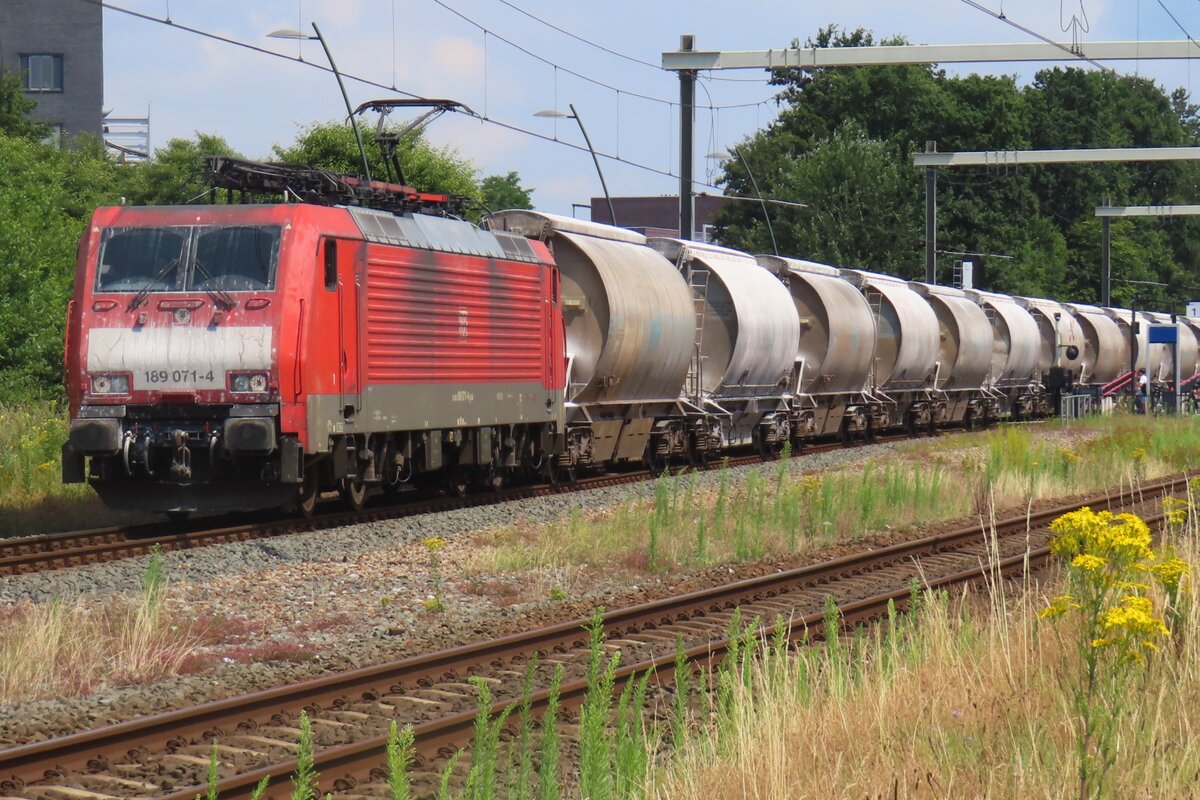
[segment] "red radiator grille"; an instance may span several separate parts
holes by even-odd
[[[366,290],[366,324],[367,380],[374,383],[485,382],[544,382],[547,376],[549,338],[546,301],[549,274],[545,266],[424,252],[374,245],[369,248]]]

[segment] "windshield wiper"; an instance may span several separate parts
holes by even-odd
[[[170,271],[178,266],[181,259],[177,256],[168,262],[134,295],[129,304],[127,310],[133,311],[142,304],[156,287],[156,285],[162,281]]]
[[[200,273],[204,279],[205,283],[204,290],[218,307],[224,307],[224,310],[231,310],[236,306],[236,302],[228,291],[209,284],[215,280],[213,276],[197,257],[193,262],[194,269]]]

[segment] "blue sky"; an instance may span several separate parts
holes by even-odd
[[[900,33],[914,43],[1029,42],[1029,37],[958,0],[843,0],[833,3],[804,0],[661,0],[581,2],[538,0],[400,0],[111,0],[112,4],[324,65],[320,44],[266,39],[272,29],[320,26],[343,72],[417,94],[457,99],[493,119],[578,145],[583,143],[573,120],[534,117],[536,111],[575,104],[597,149],[635,164],[601,160],[614,195],[676,194],[678,166],[678,82],[673,74],[600,51],[544,26],[512,7],[524,10],[592,42],[652,64],[678,45],[680,33],[695,33],[698,49],[766,49],[805,39],[827,24],[873,29],[877,37]],[[292,142],[301,124],[345,115],[333,77],[309,66],[212,40],[108,9],[105,13],[105,107],[118,116],[151,115],[154,146],[199,132],[219,134],[249,157],[268,157],[272,144]],[[518,171],[540,209],[569,215],[573,201],[583,203],[601,191],[588,153],[473,119],[446,116],[430,129],[430,140],[455,148],[487,174]],[[1085,14],[1091,27],[1084,40],[1183,39],[1164,5],[1192,35],[1200,37],[1200,2],[1179,0],[984,0],[983,4],[1044,35],[1070,41],[1061,25]],[[722,107],[697,113],[696,174],[701,182],[712,178],[717,163],[705,154],[723,150],[771,120],[774,110],[764,72],[718,72],[698,90],[698,104]],[[1168,89],[1200,82],[1200,66],[1187,62],[1124,62],[1117,70],[1153,77]],[[1015,75],[1026,82],[1037,65],[972,65],[961,70]],[[347,86],[353,103],[396,94],[351,80]],[[534,55],[522,53],[502,39],[513,41]],[[570,74],[568,70],[607,85],[601,86]]]

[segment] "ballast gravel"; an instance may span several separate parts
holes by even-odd
[[[551,592],[552,585],[530,586],[528,576],[515,574],[467,575],[478,534],[503,527],[551,523],[579,511],[596,512],[654,495],[655,483],[648,481],[328,530],[163,554],[169,581],[168,612],[190,620],[200,618],[227,635],[201,654],[209,658],[193,672],[145,686],[97,687],[90,696],[0,704],[0,747],[8,747],[269,687],[587,616],[598,606],[617,607],[794,566],[794,560],[778,559],[677,571],[613,581],[614,570],[595,565],[559,579],[566,592]],[[100,602],[109,597],[129,597],[140,590],[147,560],[138,558],[38,575],[0,579],[0,606],[75,597]],[[895,451],[903,442],[796,456],[788,466],[795,475],[855,465]],[[811,555],[816,561],[910,538],[910,533],[890,532],[828,547]],[[446,540],[435,571],[423,540],[434,535]],[[770,475],[777,463],[730,468],[733,483],[754,470]],[[698,487],[717,487],[722,474],[715,470],[695,475]],[[431,614],[424,604],[438,590],[446,602],[446,612]]]
[[[341,562],[363,552],[378,552],[437,536],[449,539],[459,534],[522,523],[542,524],[565,518],[574,509],[586,511],[603,509],[639,497],[652,497],[655,490],[653,480],[496,504],[323,530],[162,554],[172,584],[201,584],[223,576],[253,573],[273,568]],[[85,595],[99,596],[139,591],[146,566],[146,558],[133,558],[39,574],[0,578],[0,605],[23,601],[42,602]],[[868,447],[803,454],[792,459],[790,467],[794,473],[818,471],[875,458],[897,446],[892,442]],[[720,478],[719,469],[697,473],[698,486],[716,486]],[[763,472],[776,469],[775,463],[729,468],[730,475],[744,475],[755,469]]]

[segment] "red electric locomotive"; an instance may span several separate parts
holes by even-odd
[[[65,359],[71,423],[63,455],[64,481],[90,483],[109,506],[178,513],[290,507],[310,514],[320,492],[338,490],[352,507],[361,506],[369,485],[391,487],[437,475],[459,490],[472,482],[498,483],[510,472],[551,464],[563,445],[565,361],[557,270],[544,244],[514,235],[485,232],[446,213],[450,199],[390,184],[365,184],[319,171],[223,160],[209,166],[215,176],[249,191],[280,189],[285,197],[322,197],[325,202],[164,207],[108,207],[97,210],[79,249],[75,289],[68,313]],[[366,194],[388,210],[346,203]]]

